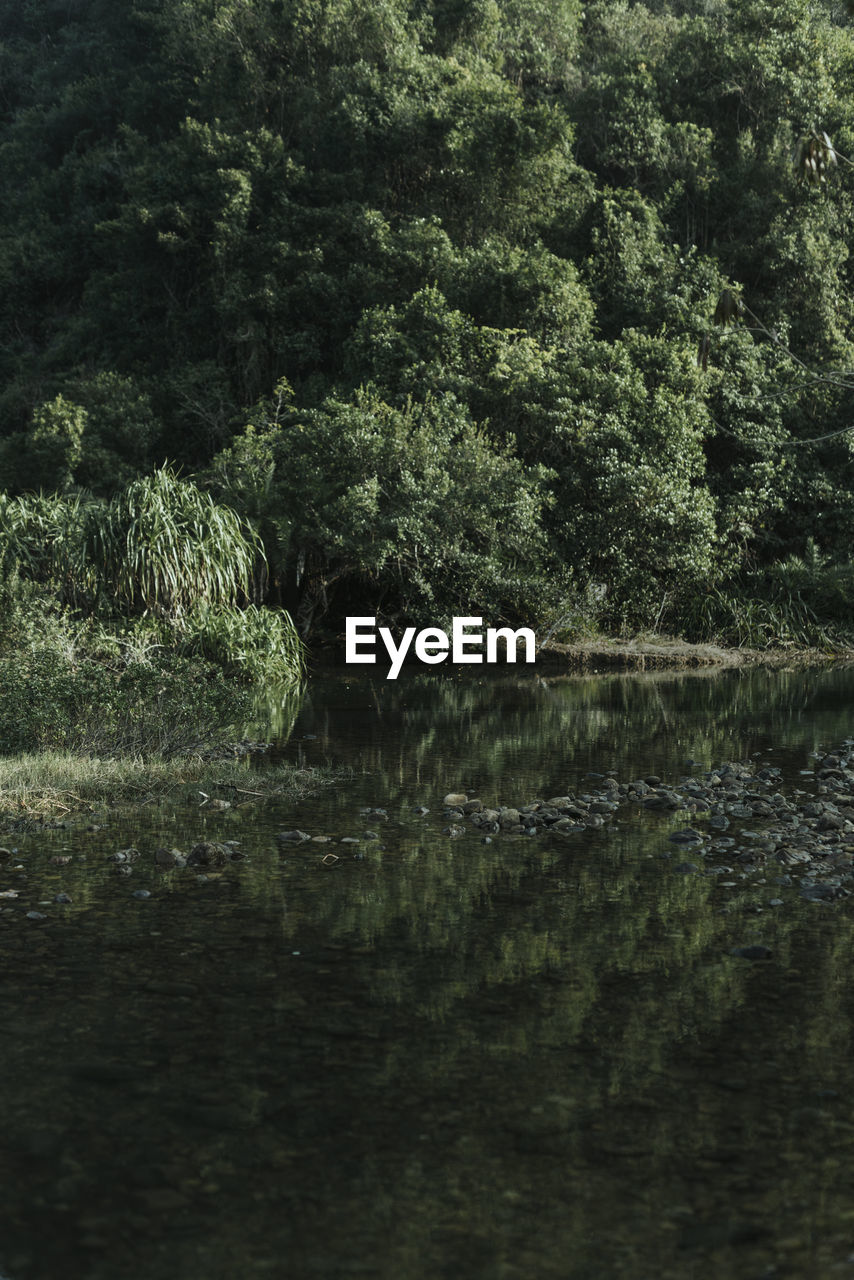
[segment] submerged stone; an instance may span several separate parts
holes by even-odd
[[[191,866],[223,866],[229,859],[229,852],[223,845],[212,842],[200,842],[191,849],[187,859],[187,864]]]

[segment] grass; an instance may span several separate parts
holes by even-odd
[[[332,769],[299,769],[289,764],[268,765],[261,769],[252,768],[246,760],[211,761],[193,757],[163,760],[124,757],[101,759],[60,751],[47,751],[0,759],[0,819],[56,818],[110,806],[148,803],[167,796],[209,805],[213,800],[227,800],[233,804],[280,798],[294,801],[314,794],[347,776],[345,771]]]

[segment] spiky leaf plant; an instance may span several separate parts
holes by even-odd
[[[254,568],[264,557],[256,535],[231,508],[217,504],[190,481],[180,479],[170,468],[164,468],[133,482],[107,506],[89,532],[89,555],[105,591],[124,608],[177,621],[196,607],[230,607],[250,598]]]
[[[259,608],[251,604],[243,609],[227,606],[211,609],[200,605],[181,622],[184,651],[201,655],[238,675],[283,686],[298,683],[305,673],[305,648],[288,613],[281,609]]]
[[[0,577],[5,579],[17,575],[52,589],[62,603],[78,604],[90,598],[96,586],[95,574],[86,553],[86,536],[91,518],[92,502],[82,495],[38,494],[12,498],[0,493]]]

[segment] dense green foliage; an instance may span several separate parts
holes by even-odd
[[[132,482],[108,501],[81,494],[10,498],[0,493],[0,677],[4,691],[0,716],[0,754],[37,749],[71,749],[107,755],[150,754],[165,756],[209,744],[248,717],[245,682],[265,678],[284,685],[298,683],[304,671],[304,651],[289,614],[250,602],[257,565],[264,565],[256,536],[234,512],[166,469]],[[240,676],[241,682],[226,683],[223,670]]]
[[[246,717],[248,705],[239,685],[227,681],[220,672],[200,671],[197,663],[169,655],[126,662],[115,670],[102,662],[78,658],[51,644],[17,651],[0,659],[0,675],[4,692],[0,714],[0,754],[59,748],[99,756],[167,756],[208,747],[222,735],[224,729]]]
[[[826,0],[592,1],[308,0],[0,0],[0,484],[10,495],[57,491],[70,512],[102,501],[104,552],[90,581],[49,538],[36,551],[79,597],[107,586],[129,608],[189,617],[198,601],[178,596],[155,564],[123,581],[106,545],[130,528],[118,495],[168,462],[198,475],[253,548],[217,604],[287,606],[305,633],[357,606],[403,622],[474,611],[555,626],[564,617],[607,628],[667,626],[736,636],[722,601],[739,602],[778,572],[776,638],[786,638],[787,565],[812,543],[840,590],[810,595],[811,639],[829,636],[824,610],[848,610],[848,530],[854,511],[854,459],[848,407],[854,364],[854,293],[848,247],[854,228],[854,27],[844,7]],[[185,484],[172,473],[160,496],[180,521]],[[195,620],[200,651],[215,653],[227,632]],[[712,323],[723,290],[739,300],[725,325]],[[32,499],[33,518],[50,524],[52,499]],[[202,610],[220,570],[205,560]]]

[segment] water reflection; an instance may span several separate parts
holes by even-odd
[[[723,891],[711,877],[677,874],[666,856],[672,819],[644,811],[568,843],[520,838],[442,837],[441,794],[456,787],[507,802],[584,786],[588,770],[679,777],[688,757],[707,762],[768,754],[796,785],[812,751],[849,734],[850,672],[486,682],[412,679],[380,687],[335,678],[309,689],[283,753],[314,763],[326,758],[355,767],[354,782],[297,807],[248,807],[217,815],[162,805],[125,824],[22,835],[2,878],[21,886],[21,899],[0,916],[2,1051],[5,1110],[0,1160],[5,1212],[0,1258],[15,1280],[264,1276],[527,1277],[826,1275],[851,1253],[852,1058],[850,1040],[851,907],[802,902],[796,890],[761,883]],[[201,881],[190,871],[156,874],[150,854],[158,844],[186,846],[199,838],[239,839],[249,858]],[[280,848],[274,833],[295,826],[334,838],[359,835],[378,822],[378,841]],[[132,842],[144,851],[130,878],[117,875],[105,855]],[[730,948],[754,942],[770,946],[774,959],[761,965],[732,958]],[[386,823],[358,814],[368,804],[388,810]]]

